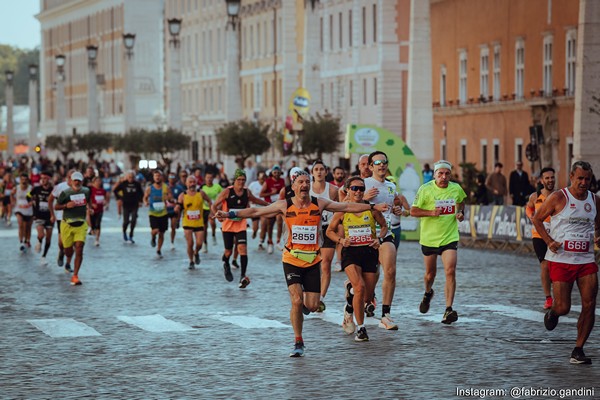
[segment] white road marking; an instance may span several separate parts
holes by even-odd
[[[576,312],[581,313],[582,306],[580,305],[571,305],[571,312]],[[600,316],[600,308],[596,308],[595,314],[599,316]]]
[[[256,317],[249,316],[221,315],[215,315],[210,317],[211,318],[239,326],[243,328],[250,329],[277,328],[289,328],[290,326],[282,323],[276,320],[264,319]]]
[[[177,332],[195,330],[192,327],[184,324],[167,319],[161,315],[155,314],[157,315],[139,316],[132,317],[126,316],[118,316],[117,319],[128,324],[133,325],[148,332]]]
[[[489,311],[510,317],[517,318],[534,322],[543,323],[545,313],[541,312],[513,306],[494,304],[476,304],[474,305],[465,305],[465,307],[473,308],[477,308],[485,311]],[[564,317],[560,317],[560,323],[577,323],[577,319],[563,316]]]
[[[69,337],[102,336],[101,334],[91,327],[83,323],[72,319],[69,318],[65,319],[48,319],[26,320],[31,324],[49,336],[54,338]]]

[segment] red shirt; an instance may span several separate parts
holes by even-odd
[[[100,213],[104,211],[104,205],[106,201],[106,191],[102,188],[98,188],[91,186],[91,202],[92,208],[95,213]]]
[[[285,182],[283,178],[275,179],[270,177],[265,180],[268,192],[273,192],[273,190],[276,190],[275,194],[269,196],[265,196],[264,200],[269,203],[276,202],[279,198],[279,193],[281,189],[285,187]]]

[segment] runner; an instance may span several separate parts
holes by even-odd
[[[143,200],[145,205],[149,207],[149,216],[151,231],[151,246],[157,248],[157,259],[163,259],[161,250],[164,242],[164,234],[168,228],[168,220],[166,206],[166,202],[172,199],[171,194],[167,186],[163,181],[163,173],[159,170],[153,171],[153,182],[150,186],[146,188]],[[158,235],[158,244],[157,242]]]
[[[553,330],[558,324],[559,316],[569,313],[571,306],[571,295],[574,283],[577,282],[581,300],[581,312],[578,319],[576,345],[571,354],[570,364],[591,364],[591,359],[585,355],[583,348],[593,328],[595,320],[596,299],[598,291],[598,268],[594,256],[594,243],[600,246],[600,216],[598,212],[600,201],[596,195],[589,191],[592,175],[591,165],[584,161],[577,161],[572,165],[570,175],[570,186],[552,194],[545,200],[534,215],[533,222],[537,231],[548,246],[546,256],[554,297],[553,305],[545,314],[544,323],[547,330]],[[549,215],[551,217],[549,232],[544,228],[544,222]]]
[[[327,230],[328,237],[333,241],[342,245],[342,269],[346,272],[348,279],[344,283],[346,290],[346,304],[344,308],[344,317],[342,325],[345,332],[350,335],[354,333],[357,326],[355,341],[369,341],[364,321],[365,316],[364,311],[366,294],[374,291],[377,280],[378,249],[381,241],[387,234],[387,228],[385,220],[382,214],[374,210],[368,210],[360,213],[336,213],[333,218]],[[364,180],[357,176],[349,178],[346,183],[346,189],[348,193],[347,201],[353,203],[366,203],[363,199],[365,191]],[[378,238],[375,224],[376,220],[382,228]],[[344,233],[341,237],[338,233],[341,226]],[[353,314],[357,320],[355,326]]]
[[[176,209],[176,203],[180,195],[186,190],[183,190],[182,186],[178,185],[177,176],[174,172],[170,172],[168,176],[168,188],[171,192],[172,200],[167,202],[167,216],[170,222],[171,229],[170,233],[171,247],[171,251],[175,251],[175,243],[176,231],[179,227],[180,213]]]
[[[391,307],[394,295],[396,284],[396,258],[397,254],[392,233],[390,232],[391,216],[393,213],[398,214],[402,212],[401,207],[395,206],[398,196],[395,185],[385,179],[387,175],[388,163],[388,159],[386,153],[379,151],[375,151],[369,155],[367,160],[372,176],[364,180],[366,191],[363,199],[368,201],[388,204],[388,208],[384,215],[388,229],[388,234],[383,240],[379,249],[379,261],[383,268],[384,276],[382,286],[382,293],[383,295],[381,319],[378,326],[388,330],[397,330],[398,326],[393,320],[391,316]],[[369,312],[369,316],[373,314],[375,309],[375,293],[367,293],[367,302],[369,303],[366,308]]]
[[[318,312],[323,312],[326,308],[324,301],[326,295],[331,281],[331,266],[333,258],[335,252],[336,242],[332,241],[326,234],[333,213],[324,210],[321,214],[322,223],[321,221],[323,242],[321,246],[321,292]],[[338,188],[325,181],[327,172],[327,168],[322,160],[316,160],[313,164],[311,170],[313,179],[311,183],[310,196],[334,201],[338,201]]]
[[[18,236],[20,244],[20,251],[25,252],[27,248],[30,248],[31,229],[33,221],[33,209],[27,197],[33,187],[29,184],[29,179],[28,174],[24,173],[19,176],[19,183],[12,191],[12,203],[15,207],[15,213],[18,223]]]
[[[540,208],[543,203],[555,190],[555,172],[553,168],[547,167],[540,170],[540,181],[542,185],[541,189],[530,195],[526,208],[526,214],[533,223],[533,217],[536,211]],[[549,275],[548,266],[545,257],[547,250],[547,246],[534,226],[532,229],[532,241],[533,247],[540,263],[540,271],[542,287],[546,298],[543,308],[549,310],[552,306],[553,300],[551,294],[551,283]],[[550,224],[550,216],[544,222],[544,226],[547,232]]]
[[[50,212],[48,200],[53,188],[54,187],[49,183],[52,175],[49,171],[42,171],[40,178],[40,186],[33,188],[31,192],[27,195],[27,198],[33,206],[34,216],[37,233],[37,238],[38,242],[35,247],[35,251],[40,253],[43,240],[45,239],[44,251],[43,252],[40,261],[41,265],[47,265],[46,256],[51,244],[53,225],[52,216]]]
[[[260,197],[260,193],[263,185],[266,179],[266,174],[262,171],[258,173],[256,181],[252,182],[248,185],[248,188],[252,194],[256,197]],[[260,218],[256,217],[252,219],[252,237],[254,240],[257,236],[259,226]],[[252,204],[252,207],[259,207],[255,204]]]
[[[71,175],[76,171],[72,170],[68,170],[65,180],[55,185],[48,200],[52,220],[56,221],[58,233],[58,244],[59,250],[57,260],[57,264],[60,268],[64,265],[65,272],[72,273],[71,265],[72,255],[68,256],[65,265],[64,258],[65,254],[62,240],[61,229],[63,214],[62,209],[56,208],[54,203],[59,197],[62,192],[70,188],[71,182]]]
[[[61,234],[65,254],[69,260],[75,251],[74,270],[73,275],[71,278],[71,285],[81,285],[82,283],[79,277],[79,271],[81,267],[83,258],[83,250],[86,238],[90,213],[90,190],[82,185],[83,175],[77,171],[72,173],[69,188],[61,192],[57,200],[56,210],[64,210]]]
[[[411,216],[422,218],[420,226],[421,231],[420,242],[424,258],[425,270],[424,280],[425,284],[425,293],[419,307],[421,313],[427,313],[434,294],[433,286],[437,270],[437,257],[441,256],[446,276],[445,291],[446,309],[441,322],[445,324],[450,324],[458,320],[458,313],[452,309],[456,287],[457,248],[459,239],[458,221],[464,221],[464,202],[466,194],[459,184],[450,181],[452,168],[452,164],[444,160],[440,160],[434,164],[434,180],[422,185],[417,192],[411,210]]]
[[[205,183],[201,188],[204,193],[206,193],[211,200],[211,203],[215,201],[220,193],[224,190],[219,184],[214,182],[214,174],[211,172],[206,172],[204,177]],[[211,212],[210,208],[210,204],[206,202],[203,206],[203,212],[204,226],[206,227],[206,231],[204,237],[205,251],[209,250],[207,244],[208,230],[208,224],[209,222],[212,229],[212,244],[215,245],[217,244],[216,235],[216,223],[214,218],[208,218]]]
[[[123,217],[123,226],[122,224],[123,238],[124,242],[134,244],[135,242],[133,237],[138,215],[139,206],[143,199],[144,195],[144,191],[140,183],[135,180],[135,171],[129,171],[126,175],[125,180],[118,184],[113,190],[113,192],[117,198],[122,203]],[[129,237],[126,233],[129,226]]]
[[[287,234],[287,239],[282,258],[284,274],[288,287],[291,303],[290,317],[295,336],[294,348],[289,357],[300,357],[304,355],[304,343],[302,335],[303,323],[303,312],[315,311],[319,308],[320,285],[320,263],[321,259],[319,249],[320,238],[321,212],[325,210],[336,212],[353,212],[357,213],[372,209],[384,212],[387,208],[387,204],[377,204],[339,203],[324,199],[310,198],[310,177],[307,172],[302,171],[291,184],[296,196],[290,199],[277,201],[265,207],[259,208],[248,208],[241,210],[219,211],[215,214],[217,218],[246,218],[256,216],[272,216],[278,214],[285,215]]]
[[[202,247],[204,241],[205,229],[203,214],[203,203],[211,204],[211,201],[205,192],[197,190],[197,182],[195,176],[189,176],[186,181],[187,187],[187,191],[180,194],[177,200],[177,205],[175,211],[179,214],[183,211],[182,223],[187,244],[187,252],[189,259],[189,265],[188,269],[193,270],[195,266],[200,264],[200,260],[199,253]],[[195,240],[195,249],[194,246],[194,238]]]
[[[92,232],[95,237],[95,245],[97,248],[100,244],[101,223],[104,211],[108,210],[110,199],[110,192],[108,192],[103,188],[102,179],[98,176],[91,178],[92,184],[90,188],[91,192],[91,206],[90,219]]]
[[[15,184],[13,176],[10,172],[6,172],[3,179],[4,183],[4,196],[2,200],[3,204],[3,217],[5,220],[5,225],[10,228],[11,225],[11,219],[13,207],[12,202],[12,192],[16,185]]]
[[[276,164],[271,170],[271,175],[265,181],[260,194],[267,203],[272,203],[278,200],[280,190],[285,186],[285,182],[283,178],[281,178],[281,168]],[[282,230],[279,225],[280,217],[263,218],[263,223],[261,227],[261,234],[259,248],[260,250],[264,249],[263,245],[266,234],[268,238],[267,252],[272,255],[273,251],[273,228],[276,220],[278,224],[278,244],[280,244],[281,233],[279,234]]]
[[[222,221],[222,230],[224,246],[225,250],[222,259],[225,278],[230,282],[234,280],[229,261],[233,249],[235,240],[237,249],[240,256],[241,271],[239,284],[239,288],[244,288],[250,284],[250,279],[246,276],[248,260],[247,251],[247,223],[245,218],[234,218]],[[234,183],[222,191],[212,205],[212,211],[215,216],[219,209],[223,209],[222,213],[234,213],[238,210],[248,208],[250,202],[266,206],[267,202],[254,196],[248,189],[244,187],[246,180],[245,170],[241,169],[236,169],[234,176]]]

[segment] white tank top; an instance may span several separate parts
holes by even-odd
[[[313,191],[313,186],[311,182],[310,196],[318,198],[323,198],[328,200],[332,200],[329,195],[330,191],[330,186],[329,182],[326,182],[324,191],[322,193],[318,194]],[[327,226],[330,222],[333,216],[333,212],[328,211],[324,209],[321,214],[321,222],[322,226]]]
[[[25,190],[21,189],[21,185],[18,185],[16,191],[15,198],[16,202],[16,206],[15,213],[19,213],[24,216],[33,216],[33,208],[29,203],[27,199],[27,195],[31,190],[31,186],[28,186]]]
[[[567,199],[565,207],[557,214],[551,217],[550,224],[550,235],[553,240],[562,244],[556,254],[548,249],[545,259],[550,261],[571,264],[583,264],[594,262],[594,233],[596,213],[595,196],[590,192],[585,200],[579,200],[572,196],[567,188],[560,190]]]

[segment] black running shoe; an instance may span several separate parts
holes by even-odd
[[[368,341],[369,339],[367,332],[365,327],[361,327],[363,328],[359,328],[355,335],[355,341],[359,342],[364,341]]]
[[[424,314],[427,313],[430,307],[430,302],[434,295],[434,291],[432,288],[430,292],[425,292],[422,300],[420,304],[419,309],[420,313]]]
[[[250,283],[250,279],[248,277],[244,276],[245,277],[242,277],[239,283],[239,288],[241,288],[242,289],[247,287]]]
[[[66,263],[64,267],[65,272],[70,273],[74,272],[73,271],[69,263]]]
[[[231,267],[235,269],[239,269],[239,266],[236,259],[234,259],[231,264]]]
[[[445,312],[443,318],[441,322],[448,325],[458,320],[458,315],[456,311],[452,310],[452,308],[448,307]]]
[[[135,242],[132,235],[131,237],[130,235],[129,240],[129,241],[131,244],[135,244]]]
[[[193,270],[195,269],[195,265],[194,262],[190,262],[188,268],[189,270]]]
[[[294,346],[294,348],[290,354],[290,357],[303,357],[304,355],[304,343],[302,342],[296,342]]]
[[[303,306],[302,311],[304,315],[308,315],[312,312],[303,304]]]
[[[57,260],[57,264],[60,268],[61,267],[64,265],[64,255],[63,251],[59,251],[59,254]]]
[[[200,263],[200,258],[198,253],[195,253],[194,258],[194,263],[197,265],[201,264]]]
[[[547,330],[551,331],[554,330],[558,323],[559,316],[554,312],[550,309],[546,313],[544,317],[544,324]]]
[[[225,278],[228,282],[232,282],[233,280],[233,276],[229,263],[225,262],[224,261],[223,266]]]
[[[583,349],[579,347],[575,347],[571,354],[570,363],[573,364],[590,364],[592,363],[591,358],[585,356]]]
[[[152,247],[156,247],[156,237],[154,236],[152,236],[151,241],[151,245]]]
[[[375,314],[374,314],[376,307],[374,303],[370,302],[365,304],[365,313],[366,317],[374,317]]]

